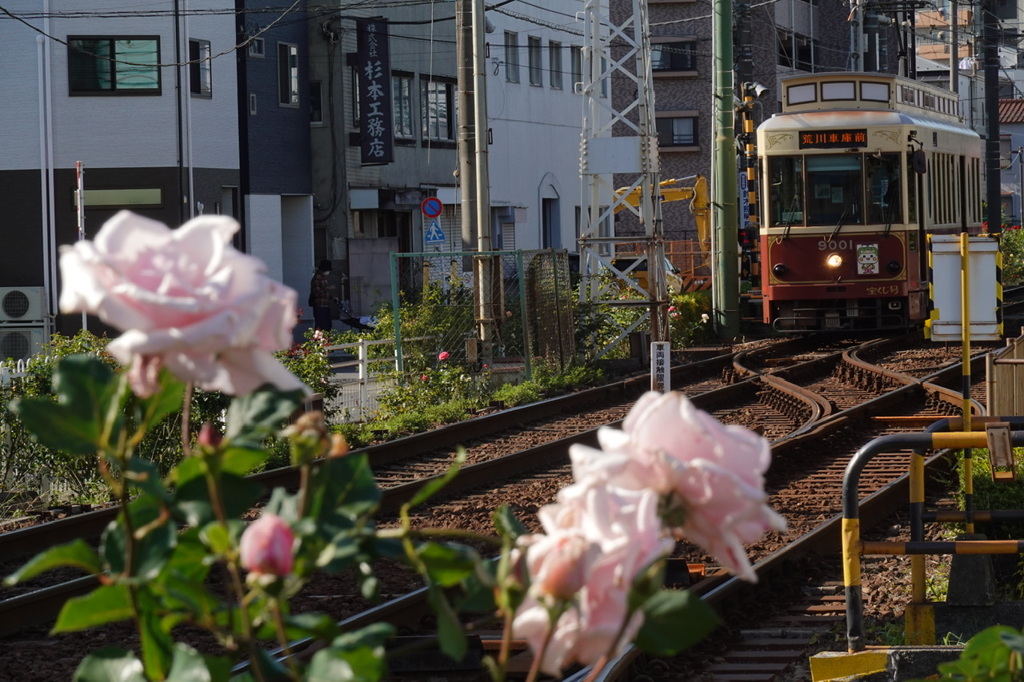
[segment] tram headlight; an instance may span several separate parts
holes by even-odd
[[[895,274],[899,273],[902,268],[902,264],[895,260],[890,262],[886,265],[890,273]]]
[[[828,255],[825,262],[828,267],[834,269],[838,268],[843,264],[843,259],[841,255],[837,253],[833,253]]]
[[[785,275],[788,271],[788,267],[781,263],[773,264],[772,271],[776,276],[781,277]]]

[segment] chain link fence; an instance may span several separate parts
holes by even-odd
[[[533,251],[451,252],[439,253],[393,253],[391,257],[392,310],[399,374],[409,377],[430,366],[443,354],[444,360],[513,380],[530,379],[536,360],[564,369],[575,357],[572,290],[568,252],[550,249]]]

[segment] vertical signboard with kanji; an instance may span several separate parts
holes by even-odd
[[[361,164],[366,165],[393,163],[392,87],[391,82],[387,21],[383,19],[357,19],[357,61],[359,76],[359,110],[362,137],[361,152]]]
[[[666,392],[670,391],[670,387],[671,377],[670,373],[671,351],[671,346],[670,342],[652,342],[650,356],[651,390],[662,392]]]

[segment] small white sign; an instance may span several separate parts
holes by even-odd
[[[670,392],[670,356],[671,346],[670,342],[652,342],[650,352],[651,372],[651,386],[652,390],[663,392]]]

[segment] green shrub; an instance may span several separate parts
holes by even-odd
[[[508,383],[500,386],[496,389],[493,395],[493,399],[502,403],[508,407],[513,407],[539,401],[542,396],[542,390],[539,384],[533,381],[527,381],[517,384]]]
[[[49,503],[86,503],[105,502],[105,486],[100,478],[93,458],[77,456],[44,447],[28,434],[18,418],[8,408],[0,411],[0,425],[6,436],[0,440],[0,476],[8,489],[42,492],[54,483]],[[0,400],[5,407],[19,397],[53,397],[53,375],[57,362],[68,355],[93,354],[117,373],[123,368],[106,350],[109,338],[82,330],[72,337],[54,333],[41,354],[28,365],[26,377],[0,385]],[[340,389],[328,381],[330,370],[328,358],[322,347],[330,341],[309,334],[306,342],[277,355],[289,369],[308,385],[324,394],[326,406]],[[135,448],[138,453],[154,463],[162,475],[171,471],[182,459],[182,411],[177,411],[149,429]],[[189,407],[189,433],[194,442],[204,422],[220,424],[231,397],[219,393],[193,390]],[[268,441],[267,445],[272,454],[266,467],[280,466],[288,462],[287,447],[282,443]]]
[[[1024,231],[1018,226],[1012,226],[1001,233],[1000,244],[1003,259],[1002,270],[1003,283],[1007,285],[1017,285],[1024,282]]]
[[[601,382],[605,377],[604,373],[600,368],[582,363],[577,363],[560,370],[557,364],[539,361],[534,364],[533,379],[539,386],[542,393],[547,394],[562,393],[582,387],[595,385]]]
[[[669,324],[670,340],[673,348],[682,348],[712,341],[714,337],[714,330],[710,320],[710,314],[712,310],[711,300],[707,292],[689,292],[682,294],[676,294],[671,297],[671,304],[669,308]]]
[[[340,386],[330,381],[331,373],[330,361],[327,346],[341,344],[341,333],[307,330],[303,343],[295,344],[287,350],[276,354],[288,370],[302,381],[312,390],[322,395],[326,413],[330,405],[341,391]],[[331,415],[326,414],[327,422],[331,422]]]

